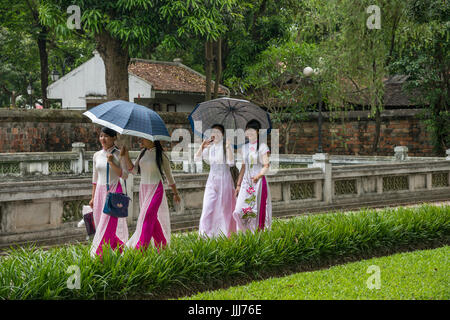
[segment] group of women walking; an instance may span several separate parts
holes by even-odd
[[[171,234],[169,209],[163,183],[164,178],[172,190],[175,202],[179,203],[180,199],[172,173],[169,160],[159,141],[153,141],[142,138],[138,139],[142,150],[134,163],[130,159],[127,148],[123,147],[119,150],[115,145],[117,132],[106,127],[101,130],[99,140],[103,148],[93,155],[93,184],[90,205],[93,209],[94,221],[96,230],[91,249],[91,256],[102,256],[103,245],[107,244],[121,252],[125,248],[144,249],[151,245],[161,249],[169,243]],[[250,230],[253,232],[270,228],[272,217],[272,207],[269,186],[265,176],[269,168],[269,147],[264,143],[259,143],[259,131],[262,125],[256,120],[249,120],[244,133],[248,141],[241,149],[243,161],[238,176],[231,173],[235,164],[230,142],[225,137],[224,127],[220,124],[212,125],[212,135],[203,142],[195,155],[196,162],[203,159],[210,163],[210,173],[206,184],[199,227],[200,235],[206,237],[230,236],[234,232]],[[126,188],[121,184],[120,179],[126,180],[129,174],[140,174],[141,178],[139,193],[140,210],[135,232],[129,237],[126,219],[108,215],[103,210],[108,192],[121,192]]]

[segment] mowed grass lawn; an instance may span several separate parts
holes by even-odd
[[[248,299],[255,300],[260,299],[277,300],[306,299],[310,300],[321,299],[383,299],[406,300],[412,299],[425,300],[445,300],[450,298],[450,289],[449,285],[450,269],[449,261],[450,247],[445,246],[440,248],[403,253],[335,266],[327,269],[310,272],[303,272],[280,278],[272,278],[262,281],[256,281],[246,285],[233,287],[226,289],[201,293],[183,299],[216,299],[221,300]],[[368,283],[374,289],[368,289]],[[377,273],[380,277],[377,284]],[[379,283],[379,289],[375,288]]]

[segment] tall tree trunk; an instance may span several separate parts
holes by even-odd
[[[379,106],[377,104],[376,108],[375,119],[375,136],[372,148],[372,153],[376,153],[378,149],[379,139],[380,141],[381,120],[381,114]]]
[[[290,154],[289,146],[290,142],[290,132],[292,125],[292,123],[288,122],[286,125],[285,129],[284,127],[285,137],[285,141],[284,148],[283,152],[286,154]]]
[[[37,35],[37,42],[39,51],[40,63],[40,74],[41,88],[41,92],[43,103],[43,108],[49,108],[49,102],[47,97],[48,77],[48,66],[47,37],[49,31],[47,27],[40,24],[39,21],[39,12],[35,2],[27,0],[26,3],[35,22],[33,25],[39,31]]]
[[[122,100],[129,101],[128,67],[130,61],[129,52],[127,47],[123,47],[121,41],[113,38],[108,32],[104,31],[101,33],[96,35],[97,49],[104,62],[105,68],[105,77],[107,96],[107,100]]]
[[[221,81],[222,75],[222,42],[221,38],[219,38],[216,43],[216,53],[217,51],[216,58],[216,62],[215,66],[216,72],[216,76],[214,88],[214,98],[215,100],[218,96],[219,86]]]
[[[213,55],[212,48],[213,50],[212,42],[210,41],[206,41],[205,46],[205,66],[206,86],[205,101],[211,100],[211,89],[212,71]]]
[[[380,139],[381,119],[381,115],[380,108],[383,104],[383,99],[380,95],[379,89],[377,88],[376,83],[376,76],[377,68],[376,61],[374,58],[372,66],[373,77],[373,81],[372,85],[376,88],[375,91],[375,105],[376,103],[375,120],[376,124],[375,125],[375,136],[371,151],[372,153],[376,153],[378,149],[379,139]],[[373,43],[371,43],[371,47],[373,47]]]
[[[436,108],[435,115],[437,115],[436,127],[437,127],[436,137],[437,141],[436,146],[438,156],[445,156],[446,151],[449,146],[446,145],[449,141],[448,131],[448,127],[450,120],[447,116],[441,116],[446,112],[450,110],[449,107],[448,100],[450,97],[449,69],[448,64],[445,60],[445,53],[443,52],[441,42],[437,42],[436,49],[436,55],[435,62],[437,66],[441,66],[438,68],[439,78],[438,85],[440,88],[439,96],[437,98]]]
[[[48,62],[47,41],[47,37],[48,29],[44,26],[42,26],[41,30],[38,35],[38,44],[40,60],[40,72],[41,92],[43,104],[44,109],[50,107],[49,101],[47,97],[48,77],[49,76],[48,69]]]

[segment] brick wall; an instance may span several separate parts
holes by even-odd
[[[13,152],[23,152],[70,151],[72,142],[85,142],[87,150],[97,150],[101,148],[97,138],[101,127],[94,124],[79,111],[55,110],[18,110],[0,109],[0,153]],[[418,117],[419,110],[389,110],[382,113],[382,124],[378,155],[393,155],[395,146],[408,146],[410,156],[433,156],[429,132],[426,131],[424,123]],[[325,113],[323,125],[323,151],[331,154],[366,155],[372,155],[371,151],[375,130],[375,122],[367,117],[367,113],[363,111],[348,112],[343,123],[341,119],[330,122]],[[308,120],[300,123],[291,130],[291,140],[295,138],[295,146],[293,140],[290,144],[291,149],[295,147],[295,152],[301,154],[312,154],[317,151],[318,135],[317,114],[313,113]],[[190,128],[187,118],[188,113],[172,113],[160,112],[161,116],[165,121],[170,133],[177,128]],[[135,141],[133,149],[139,148]],[[280,137],[281,143],[284,137]]]
[[[375,121],[368,118],[368,113],[361,111],[349,112],[345,118],[331,121],[325,117],[322,126],[322,141],[323,151],[331,154],[352,155],[393,155],[395,146],[407,146],[409,150],[408,154],[412,156],[431,156],[435,155],[432,150],[431,138],[423,121],[419,119],[419,110],[387,110],[382,113],[382,119],[381,130],[377,153],[372,153],[372,146],[375,139]],[[308,121],[302,122],[295,129],[291,130],[291,138],[296,141],[289,144],[289,149],[295,148],[295,153],[306,154],[311,154],[317,152],[318,142],[318,126],[317,115],[313,113]],[[284,138],[280,137],[282,144]]]
[[[70,151],[72,142],[84,142],[87,150],[93,151],[101,148],[98,138],[101,126],[92,123],[90,119],[82,115],[82,111],[54,110],[18,110],[0,109],[0,153],[17,152],[47,152]],[[175,128],[189,128],[189,124],[187,118],[187,114],[168,113],[161,115],[167,125],[170,134]],[[138,149],[137,139],[134,139],[133,149]]]

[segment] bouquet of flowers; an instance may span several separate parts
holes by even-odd
[[[246,191],[248,196],[247,197],[245,201],[249,206],[247,207],[242,209],[243,212],[242,219],[247,220],[251,218],[256,218],[257,214],[256,213],[253,209],[256,203],[256,199],[255,190],[253,186],[249,186]]]

